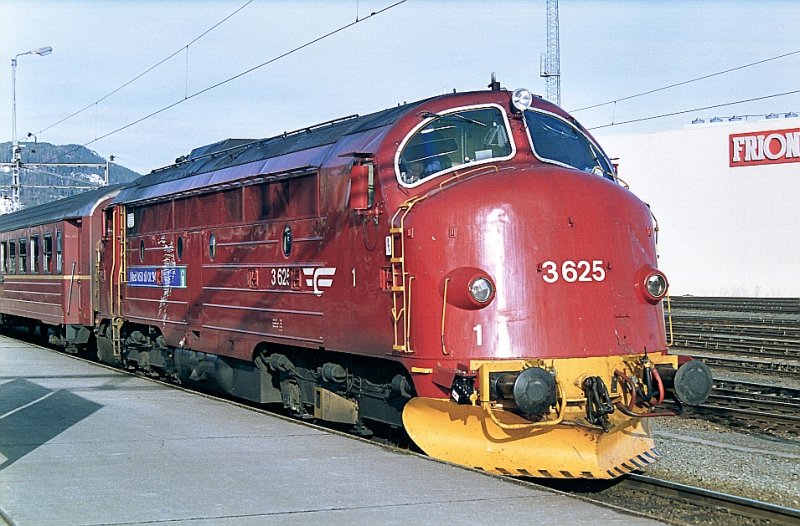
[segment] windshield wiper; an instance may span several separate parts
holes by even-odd
[[[462,115],[458,112],[453,113],[449,113],[445,115],[441,115],[433,112],[426,111],[420,113],[420,116],[424,118],[429,118],[433,117],[440,118],[445,118],[453,116],[461,119],[465,121],[485,127],[487,127],[487,124],[481,122]]]

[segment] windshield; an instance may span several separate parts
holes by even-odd
[[[513,155],[514,149],[509,137],[508,127],[504,112],[495,106],[475,109],[463,109],[445,114],[427,113],[422,116],[434,119],[414,133],[407,141],[398,155],[397,164],[400,181],[407,185],[414,185],[439,173],[464,165],[507,158]]]
[[[554,115],[526,109],[525,114],[526,125],[531,140],[534,152],[540,160],[553,162],[575,168],[587,172],[594,173],[613,180],[614,176],[610,161],[597,145],[592,142],[582,131],[566,121]]]

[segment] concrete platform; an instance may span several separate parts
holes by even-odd
[[[58,525],[145,524],[251,525],[278,524],[531,524],[658,524],[559,495],[370,444],[160,385],[0,336],[0,522],[21,526]]]

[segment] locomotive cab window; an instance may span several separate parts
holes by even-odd
[[[540,160],[566,166],[614,180],[614,174],[611,163],[603,151],[585,134],[575,126],[555,115],[538,111],[525,110],[525,122],[534,153]]]
[[[428,178],[465,165],[508,159],[514,155],[515,147],[510,138],[509,126],[505,112],[497,106],[492,105],[488,107],[470,108],[458,108],[439,114],[422,114],[429,119],[403,142],[397,156],[397,171],[400,182],[408,186],[413,186]]]

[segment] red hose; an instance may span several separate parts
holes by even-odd
[[[638,413],[633,410],[636,402],[636,389],[632,379],[624,373],[615,369],[614,374],[622,383],[626,385],[630,393],[631,399],[627,407],[621,402],[616,403],[615,406],[619,411],[628,416],[639,418],[648,418],[670,416],[676,416],[681,413],[673,411]],[[661,404],[664,399],[664,394],[663,381],[655,368],[651,369],[655,376],[659,391],[659,396],[656,405]]]
[[[655,367],[652,367],[652,374],[656,380],[658,388],[659,396],[657,401],[654,405],[659,405],[663,402],[665,395],[663,382],[660,375]]]

